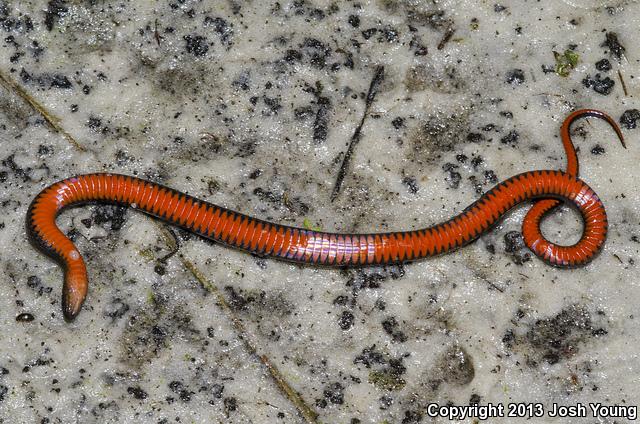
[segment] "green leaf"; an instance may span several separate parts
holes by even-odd
[[[320,231],[323,229],[319,226],[314,226],[311,221],[307,218],[306,217],[303,221],[303,227],[308,230],[315,231]]]
[[[555,71],[559,76],[563,77],[567,77],[571,71],[578,64],[579,60],[579,54],[572,50],[566,49],[563,54],[553,51],[554,56],[556,63]]]
[[[575,68],[579,60],[579,53],[578,55],[575,51],[569,50],[564,51],[564,55],[567,60],[567,61],[572,68]]]
[[[372,384],[378,388],[382,390],[395,391],[400,390],[406,385],[406,381],[393,373],[392,371],[386,369],[379,371],[370,371],[368,381]]]

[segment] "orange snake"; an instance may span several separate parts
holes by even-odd
[[[613,127],[624,146],[624,139],[615,121],[603,112],[591,109],[582,109],[568,115],[561,128],[561,137],[567,157],[567,171],[544,170],[525,172],[501,182],[456,216],[445,222],[421,230],[362,234],[339,234],[292,227],[271,223],[211,204],[162,185],[131,176],[103,173],[80,175],[58,182],[43,189],[32,202],[27,213],[27,229],[32,241],[43,251],[61,262],[65,271],[62,306],[65,317],[71,321],[78,313],[87,295],[88,279],[84,260],[73,243],[56,225],[56,217],[64,208],[89,202],[102,202],[130,206],[164,221],[218,242],[256,254],[290,261],[340,267],[407,262],[452,251],[471,242],[492,227],[509,209],[526,200],[539,198],[525,217],[522,230],[525,243],[536,255],[548,263],[560,267],[578,266],[588,262],[601,250],[607,234],[607,219],[603,203],[589,186],[578,178],[578,161],[569,131],[571,124],[578,118],[592,116],[604,119]],[[559,246],[545,239],[540,230],[540,222],[543,216],[562,202],[573,204],[580,212],[584,221],[584,230],[581,239],[572,246]]]

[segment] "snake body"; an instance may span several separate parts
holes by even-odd
[[[589,186],[577,177],[577,159],[567,129],[578,116],[604,116],[621,136],[613,120],[601,112],[583,109],[567,117],[561,133],[568,156],[568,172],[550,170],[530,171],[508,178],[487,192],[458,215],[443,223],[419,230],[363,234],[340,234],[292,227],[268,222],[215,205],[162,185],[132,176],[104,173],[80,175],[57,182],[43,189],[33,200],[27,214],[27,230],[31,239],[40,249],[60,262],[65,272],[62,301],[64,316],[70,320],[78,314],[87,294],[88,280],[85,262],[73,243],[56,225],[56,217],[66,207],[92,202],[99,202],[129,206],[174,225],[220,243],[260,255],[289,261],[339,267],[408,262],[452,251],[473,241],[489,229],[510,209],[524,201],[541,198],[528,213],[523,225],[523,236],[528,247],[545,262],[558,267],[572,267],[587,263],[601,250],[607,234],[607,217],[603,203]],[[584,221],[584,229],[581,239],[572,246],[559,246],[545,239],[538,228],[543,216],[562,202],[573,204],[580,212]]]

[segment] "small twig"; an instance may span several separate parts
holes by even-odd
[[[445,46],[450,40],[455,32],[455,30],[453,26],[449,26],[446,31],[443,37],[437,46],[437,50],[442,50]]]
[[[166,240],[166,244],[170,247],[170,252],[164,256],[158,259],[158,262],[164,263],[178,252],[180,247],[180,242],[178,237],[172,229],[165,225],[166,232],[170,234],[173,238],[173,242],[170,242],[170,240]]]
[[[180,254],[180,259],[184,267],[199,281],[203,288],[214,295],[222,310],[227,314],[237,335],[239,340],[244,344],[245,348],[253,357],[258,358],[265,367],[277,386],[283,393],[293,404],[304,419],[309,424],[318,424],[317,419],[318,415],[305,401],[300,394],[296,392],[286,380],[277,367],[265,354],[259,354],[258,349],[247,332],[241,319],[236,315],[224,296],[215,284],[207,279],[207,278],[194,264],[185,257]],[[175,236],[165,227],[160,224],[157,224],[163,235],[167,245],[172,248],[175,246],[175,241],[172,236]]]
[[[623,89],[625,96],[628,96],[627,88],[624,80],[620,70],[618,69],[617,73]]]
[[[78,150],[84,152],[86,150],[78,141],[59,125],[59,119],[47,111],[40,103],[27,93],[27,91],[9,77],[0,71],[0,83],[6,87],[9,91],[13,92],[23,99],[27,103],[36,111],[38,112],[54,131],[61,134]]]
[[[356,128],[352,136],[347,150],[344,156],[330,199],[333,202],[339,193],[348,168],[350,164],[352,154],[361,137],[361,131],[367,116],[370,107],[376,96],[378,87],[384,79],[384,66],[378,66],[371,81],[365,102],[365,109],[361,120],[359,124]]]
[[[161,43],[161,38],[158,31],[158,21],[159,20],[155,19],[155,23],[154,34],[155,39],[158,45],[159,47]]]
[[[505,290],[502,288],[498,286],[494,283],[490,281],[486,280],[490,287],[491,287],[497,290],[502,293],[504,293]]]

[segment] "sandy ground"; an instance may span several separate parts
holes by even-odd
[[[212,423],[392,423],[449,422],[429,415],[428,405],[540,402],[546,413],[534,422],[559,422],[547,415],[553,403],[633,406],[639,404],[640,192],[636,183],[640,149],[637,127],[640,5],[634,1],[345,1],[73,1],[0,1],[0,337],[0,422],[13,423]],[[582,178],[596,190],[608,208],[610,231],[605,250],[590,265],[569,271],[548,267],[520,244],[519,231],[528,203],[513,210],[498,226],[471,245],[451,254],[401,266],[336,270],[299,266],[258,258],[198,238],[129,209],[98,204],[64,212],[57,221],[87,259],[91,284],[86,306],[73,324],[63,321],[60,304],[62,269],[28,244],[23,221],[31,199],[47,184],[78,173],[108,171],[138,175],[243,213],[295,226],[310,224],[330,231],[367,232],[421,228],[452,217],[499,181],[522,171],[565,167],[558,131],[564,116],[582,106],[602,109],[621,121],[629,149],[623,150],[608,125],[594,118],[574,125]],[[578,214],[566,206],[544,221],[547,237],[566,244],[577,240],[582,229]],[[363,124],[341,187],[331,199],[345,153],[359,124]],[[593,417],[589,409],[587,418],[567,418],[563,422],[627,422],[626,418]]]

